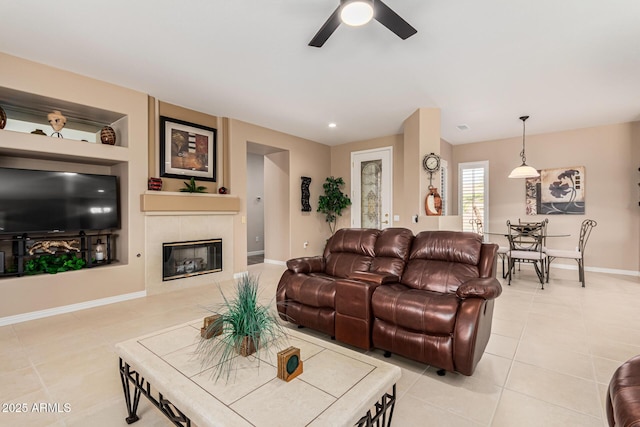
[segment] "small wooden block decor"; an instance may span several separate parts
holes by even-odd
[[[222,325],[218,320],[220,319],[221,315],[213,315],[204,318],[204,325],[201,329],[201,337],[206,339],[210,339],[214,336],[222,335]],[[217,320],[218,323],[214,325]]]
[[[300,349],[295,347],[290,347],[286,349],[278,352],[278,378],[288,382],[295,378],[303,372],[303,363],[300,357]]]

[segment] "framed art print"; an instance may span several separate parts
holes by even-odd
[[[161,116],[160,121],[160,176],[171,178],[193,178],[206,181],[216,181],[216,143],[217,129],[195,124],[180,120]]]

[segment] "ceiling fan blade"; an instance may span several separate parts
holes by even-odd
[[[403,40],[408,38],[417,33],[417,30],[414,28],[407,22],[380,0],[374,0],[374,16],[376,20],[400,37]]]
[[[341,6],[338,7],[327,20],[309,43],[309,46],[318,47],[322,47],[327,40],[339,26],[341,22],[340,16],[340,12]]]

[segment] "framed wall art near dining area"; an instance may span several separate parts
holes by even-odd
[[[198,180],[211,181],[216,181],[216,143],[217,129],[167,117],[160,116],[160,177],[177,178],[189,178],[193,177]]]
[[[536,178],[526,178],[526,215],[585,214],[585,166],[575,166],[573,167],[557,168],[540,170],[540,176]]]

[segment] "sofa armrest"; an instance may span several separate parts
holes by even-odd
[[[335,304],[336,313],[339,313],[362,319],[370,319],[372,315],[371,308],[371,297],[376,288],[380,286],[378,283],[359,281],[348,279],[340,279],[335,282],[336,291]]]
[[[476,279],[472,279],[464,283],[458,287],[456,294],[460,299],[471,298],[480,298],[488,300],[497,298],[502,292],[502,288],[498,280],[494,278],[480,278]]]
[[[380,285],[389,283],[398,282],[400,278],[396,275],[390,274],[380,274],[368,272],[356,272],[349,273],[349,279],[354,280],[367,282]]]
[[[312,273],[314,272],[319,273],[324,272],[324,258],[320,256],[314,257],[308,257],[298,258],[292,259],[287,261],[287,268],[295,273]]]

